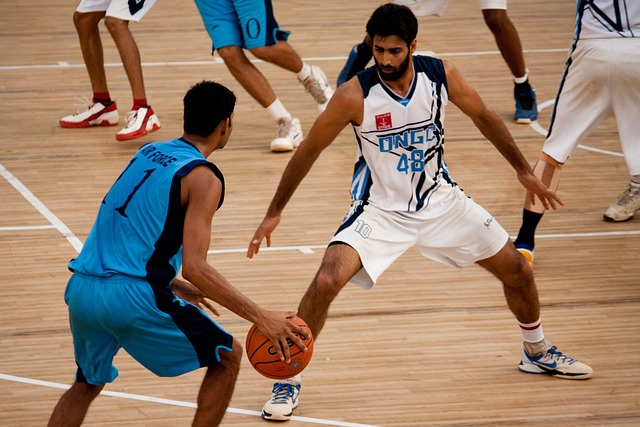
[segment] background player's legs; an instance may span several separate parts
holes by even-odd
[[[132,95],[134,100],[146,99],[146,94],[144,84],[141,62],[141,58],[137,44],[130,31],[129,26],[129,21],[123,20],[109,16],[105,17],[105,26],[109,31],[116,45],[118,50],[131,87]]]
[[[240,367],[243,350],[239,342],[234,339],[233,343],[232,352],[221,350],[220,355],[221,360],[219,364],[208,368],[202,383],[197,400],[198,406],[192,426],[199,427],[217,426],[221,421],[225,413],[233,393],[237,377]]]
[[[105,16],[105,12],[92,12],[84,13],[76,11],[73,16],[73,20],[79,39],[81,50],[94,94],[108,92],[105,69],[104,66],[103,49],[98,25],[101,19]]]
[[[99,394],[105,385],[99,386],[75,381],[72,385],[60,398],[52,414],[48,423],[48,427],[77,426],[81,425],[85,417],[90,405]]]
[[[249,60],[246,56],[242,47],[238,46],[226,46],[216,50],[223,60],[231,73],[243,87],[262,107],[266,108],[276,100],[276,96],[268,81],[264,76]]]
[[[535,94],[528,81],[528,74],[526,68],[519,35],[514,25],[510,19],[505,9],[483,9],[482,11],[485,22],[493,34],[499,49],[514,78],[515,85],[514,90],[514,95],[516,102],[516,111],[514,117],[517,122],[524,123],[529,123],[537,119],[537,106]]]

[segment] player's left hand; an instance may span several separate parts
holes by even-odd
[[[267,247],[271,247],[271,235],[279,223],[282,216],[278,215],[278,216],[269,217],[265,217],[262,222],[258,227],[255,232],[253,237],[250,242],[247,252],[247,257],[252,259],[254,254],[258,254],[262,242],[266,237]]]
[[[525,174],[518,174],[518,179],[527,191],[527,196],[531,204],[535,204],[535,197],[539,199],[546,210],[552,209],[557,210],[558,205],[564,206],[564,203],[555,192],[546,186],[541,180],[531,173],[527,173]]]
[[[193,284],[185,280],[178,279],[176,278],[172,283],[170,288],[176,296],[187,301],[192,304],[197,306],[203,309],[207,309],[217,316],[220,316],[220,312],[215,307],[211,301]]]

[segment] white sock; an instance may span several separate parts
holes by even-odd
[[[297,73],[297,78],[302,82],[311,76],[311,67],[307,64],[303,62],[303,66],[301,70]]]
[[[523,341],[530,343],[536,343],[540,342],[544,340],[544,335],[541,324],[541,319],[538,319],[538,321],[529,324],[525,324],[518,322],[523,337]]]
[[[521,77],[515,77],[514,75],[514,81],[516,84],[520,84],[525,82],[528,80],[529,72],[528,74],[528,69],[525,70],[525,75]]]
[[[266,108],[270,115],[278,122],[279,122],[283,119],[287,120],[292,118],[292,116],[284,106],[280,100],[277,97],[274,102]]]

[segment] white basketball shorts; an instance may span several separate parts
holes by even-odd
[[[354,205],[338,231],[332,239],[330,243],[341,242],[354,248],[359,254],[363,267],[350,281],[361,287],[371,288],[383,272],[408,249],[415,247],[422,256],[454,267],[461,268],[490,257],[498,253],[508,241],[509,235],[495,219],[482,207],[457,188],[451,189],[453,193],[447,208],[434,215],[429,209],[419,212],[391,212],[381,210],[371,205]]]

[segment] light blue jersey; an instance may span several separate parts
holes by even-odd
[[[181,138],[170,141],[147,144],[139,149],[104,198],[93,227],[79,256],[69,263],[70,270],[92,276],[105,277],[124,275],[147,280],[153,286],[168,287],[181,268],[184,212],[180,197],[181,179],[197,166],[208,165],[223,183],[222,204],[224,193],[224,181],[221,172],[192,145]]]
[[[179,298],[168,288],[182,265],[183,226],[185,211],[181,202],[181,179],[196,167],[204,165],[210,168],[223,183],[221,205],[224,193],[224,183],[222,173],[192,145],[183,139],[147,144],[139,149],[104,198],[93,227],[79,256],[68,264],[74,273],[68,283],[65,295],[74,342],[74,353],[78,367],[76,380],[97,385],[113,381],[119,372],[112,362],[119,349],[123,348],[142,365],[159,376],[175,376],[220,362],[219,350],[231,351],[233,338],[198,307]]]

